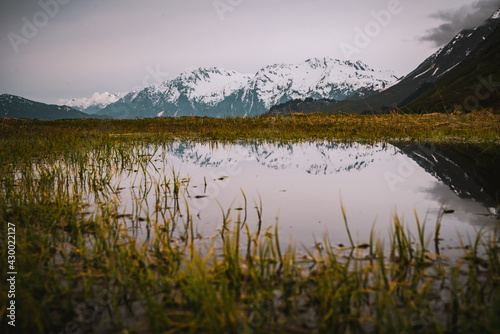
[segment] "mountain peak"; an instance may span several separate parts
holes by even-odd
[[[186,74],[189,75],[195,73],[216,73],[218,74],[224,72],[229,72],[224,69],[216,67],[198,67],[192,66],[183,71],[180,75]]]
[[[338,61],[339,60],[333,60],[332,58],[328,57],[319,58],[315,57],[316,58],[311,58],[306,60],[304,63],[307,63],[311,65],[322,66],[322,65],[327,66],[328,63],[330,63]]]
[[[216,67],[191,67],[180,74],[176,77],[163,83],[163,86],[168,86],[170,82],[183,82],[186,84],[196,84],[200,82],[206,82],[217,85],[223,84],[224,85],[229,81],[235,80],[238,81],[247,81],[250,79],[251,75],[239,73],[233,70],[227,70],[222,68]]]
[[[490,19],[500,19],[500,7],[491,17]]]
[[[229,76],[233,75],[237,75],[241,74],[233,70],[228,70],[223,68],[217,67],[189,67],[181,73],[179,74],[178,78],[181,77],[185,78],[187,77],[199,75],[208,76],[214,75]]]
[[[98,108],[101,109],[117,101],[127,93],[116,93],[102,92],[104,93],[94,92],[90,98],[74,98],[66,100],[61,98],[58,102],[58,105],[64,106],[68,106],[87,113],[92,113],[92,109]]]
[[[379,93],[360,99],[351,99],[347,101],[325,102],[295,104],[292,110],[292,104],[282,106],[273,111],[273,114],[285,114],[298,111],[303,113],[315,112],[321,108],[322,111],[331,113],[348,111],[357,113],[370,112],[368,113],[388,111],[392,108],[407,106],[418,98],[424,96],[418,105],[412,103],[411,108],[425,106],[429,111],[444,104],[442,95],[432,90],[434,83],[445,78],[452,78],[456,85],[460,82],[461,86],[452,86],[458,91],[463,91],[463,82],[472,86],[472,97],[474,97],[474,89],[476,89],[478,74],[486,77],[491,74],[492,69],[498,67],[491,55],[482,64],[489,64],[481,68],[473,66],[479,54],[477,50],[480,44],[485,43],[489,45],[498,45],[498,38],[500,23],[500,10],[496,10],[491,18],[475,28],[461,30],[449,43],[422,62],[417,68],[402,78],[398,82]],[[472,64],[467,71],[457,74],[459,69],[464,69],[460,66],[465,59],[469,59]],[[456,79],[474,71],[476,76],[470,76],[470,80]],[[457,99],[452,103],[464,103],[464,94]],[[458,96],[463,93],[449,91],[448,96]],[[493,100],[483,102],[492,105],[497,102]],[[483,69],[487,72],[479,72]],[[470,58],[471,53],[475,56]]]
[[[312,67],[326,67],[335,65],[340,66],[349,66],[353,67],[357,70],[364,71],[373,71],[368,65],[364,63],[360,60],[353,62],[349,60],[343,61],[337,59],[333,59],[329,57],[324,57],[322,58],[313,58],[307,59],[304,63],[308,64]]]

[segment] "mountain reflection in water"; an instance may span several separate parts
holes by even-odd
[[[454,212],[443,216],[442,220],[441,237],[445,247],[459,247],[458,237],[474,236],[478,227],[496,225],[498,221],[496,216],[497,204],[493,197],[497,184],[479,184],[481,172],[472,173],[461,164],[451,160],[449,147],[380,144],[370,145],[327,142],[315,142],[296,144],[245,144],[218,145],[178,142],[166,147],[151,160],[155,166],[149,171],[151,175],[171,167],[183,178],[189,179],[186,195],[186,200],[194,220],[194,226],[200,235],[209,237],[215,234],[222,221],[221,208],[225,210],[232,208],[230,218],[233,222],[243,217],[246,196],[247,209],[246,216],[250,229],[256,229],[258,218],[256,209],[262,201],[262,218],[264,226],[273,226],[278,221],[280,236],[284,243],[291,239],[298,245],[303,244],[309,248],[327,232],[333,244],[347,244],[348,240],[340,205],[342,200],[354,241],[361,243],[367,242],[373,225],[377,236],[385,238],[396,213],[411,232],[416,236],[415,212],[421,221],[427,223],[426,230],[431,236],[442,207]],[[131,190],[136,178],[121,183],[129,185]],[[499,162],[486,156],[493,165]]]

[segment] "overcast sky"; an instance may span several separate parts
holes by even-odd
[[[493,13],[494,9],[500,7],[500,0],[360,0],[344,1],[322,0],[79,0],[0,0],[0,93],[8,93],[47,103],[55,103],[61,98],[83,97],[90,96],[95,92],[121,92],[171,78],[188,68],[216,66],[245,73],[254,73],[266,65],[277,63],[298,63],[313,57],[328,57],[340,59],[362,60],[375,69],[392,69],[399,75],[407,74],[444,43],[448,42],[459,30],[481,22]],[[360,36],[360,30],[368,36]]]

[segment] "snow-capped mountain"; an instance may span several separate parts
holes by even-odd
[[[102,109],[98,114],[105,115],[115,118],[125,118],[173,116],[208,115],[220,110],[218,117],[230,116],[232,113],[224,113],[222,109],[237,109],[233,104],[235,92],[243,88],[251,78],[251,76],[218,68],[206,68],[188,69],[176,77],[163,83],[130,92],[117,101]]]
[[[284,114],[292,112],[299,112],[303,113],[314,112],[320,109],[324,112],[335,113],[340,111],[358,113],[387,111],[406,105],[417,97],[430,87],[434,87],[434,83],[460,64],[484,41],[489,40],[493,33],[500,25],[500,10],[498,10],[491,17],[478,27],[461,31],[445,46],[426,59],[413,71],[385,90],[362,99],[342,101],[335,103],[326,103],[320,101],[295,105],[293,110],[290,104],[280,106],[274,109],[271,114]],[[486,66],[486,73],[490,72],[490,66],[494,68],[498,67],[495,57],[491,57],[491,65]],[[477,83],[477,77],[473,80]]]
[[[200,68],[187,70],[178,76],[161,84],[130,92],[115,102],[98,111],[98,115],[106,115],[116,118],[156,117],[165,116],[187,116],[191,115],[219,117],[260,115],[269,110],[273,105],[294,99],[317,98],[343,100],[354,95],[362,96],[382,90],[395,82],[397,78],[391,71],[376,71],[361,62],[340,61],[329,58],[310,59],[300,64],[277,64],[264,67],[254,75],[243,74],[218,68]]]
[[[456,66],[461,62],[476,48],[478,44],[485,40],[495,29],[500,23],[500,10],[498,10],[482,25],[475,28],[462,30],[445,46],[441,48],[428,58],[412,72],[406,76],[401,80],[413,80],[421,84],[427,82],[433,82]]]
[[[110,104],[115,102],[125,95],[125,93],[107,93],[109,92],[100,93],[96,92],[89,98],[75,98],[67,100],[61,99],[59,100],[58,105],[64,106],[62,105],[68,106],[80,111],[84,112],[88,114],[93,114],[104,108]]]
[[[496,109],[500,108],[500,94],[480,94],[482,89],[488,88],[489,92],[494,90],[495,83],[500,80],[500,69],[496,55],[500,53],[500,13],[499,9],[490,21],[497,22],[496,28],[473,49],[465,48],[463,44],[460,49],[469,55],[463,61],[444,72],[433,83],[424,85],[406,100],[406,107],[417,112],[431,112],[447,110],[448,112],[457,110],[467,113],[476,109],[489,108]],[[471,32],[466,31],[459,34],[450,44],[455,47],[471,36]],[[442,51],[445,55],[453,53],[454,48],[448,48]],[[486,25],[483,29],[488,28]]]
[[[202,104],[211,105],[216,105],[238,90],[242,89],[248,82],[253,75],[247,74],[241,74],[234,71],[229,71],[213,67],[204,69],[200,68],[192,68],[187,70],[172,80],[165,82],[161,85],[151,87],[151,89],[156,89],[156,93],[163,94],[167,97],[167,102],[174,102],[178,100],[181,95],[185,96],[191,101]]]
[[[241,92],[238,92],[238,97],[242,102],[249,101],[250,105],[246,105],[246,112],[252,114],[260,114],[268,110],[274,105],[283,103],[291,100],[308,98],[319,99],[343,100],[356,94],[362,96],[383,90],[398,79],[391,71],[375,71],[365,64],[359,61],[354,63],[326,58],[320,59],[314,58],[297,65],[278,64],[262,68]]]
[[[500,9],[499,9],[492,15],[491,19],[499,19],[500,17]]]

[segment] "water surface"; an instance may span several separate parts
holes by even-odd
[[[451,212],[442,216],[441,245],[442,249],[459,248],[459,237],[468,242],[468,237],[473,238],[479,229],[494,227],[497,222],[495,201],[457,165],[451,174],[441,167],[451,161],[428,149],[400,148],[387,144],[370,145],[317,142],[297,144],[239,144],[227,145],[191,144],[179,142],[154,153],[148,168],[147,185],[159,183],[175,171],[184,186],[180,194],[184,216],[178,219],[185,221],[185,202],[189,207],[195,229],[201,237],[212,237],[221,226],[223,210],[233,222],[246,219],[251,229],[256,230],[259,220],[256,208],[262,209],[262,221],[264,228],[278,224],[282,242],[291,241],[298,246],[312,247],[327,234],[334,245],[349,245],[341,208],[342,202],[355,243],[368,243],[372,225],[377,236],[386,239],[396,213],[413,235],[417,236],[415,214],[425,225],[430,239],[443,208]],[[142,184],[145,178],[136,174],[121,175],[120,185],[125,189],[121,192],[122,205],[132,213],[134,198],[147,197],[147,203],[155,203],[154,191],[147,192]]]

